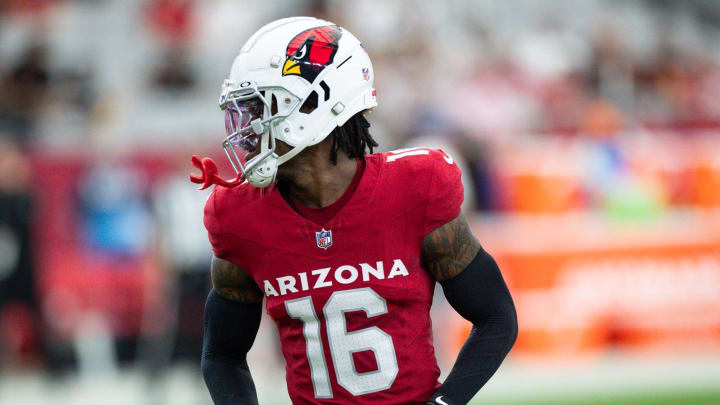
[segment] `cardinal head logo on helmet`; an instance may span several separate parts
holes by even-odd
[[[286,52],[287,58],[282,71],[282,76],[293,75],[297,75],[302,77],[312,84],[315,79],[326,66],[332,63],[337,52],[339,39],[342,37],[342,29],[336,25],[327,26],[312,28],[304,31],[293,38],[288,45]]]

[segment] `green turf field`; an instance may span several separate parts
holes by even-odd
[[[710,390],[703,392],[683,392],[656,394],[649,393],[618,395],[596,396],[575,396],[548,398],[533,400],[494,401],[473,400],[470,405],[588,405],[703,405],[720,405],[720,387],[715,390]],[[720,380],[717,384],[720,386]]]

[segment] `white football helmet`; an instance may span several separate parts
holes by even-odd
[[[219,104],[224,111],[227,136],[222,145],[234,169],[256,187],[266,187],[275,181],[278,166],[289,160],[308,146],[319,143],[356,113],[377,106],[376,95],[373,85],[374,77],[372,64],[361,43],[351,33],[332,23],[311,17],[293,17],[275,21],[261,28],[244,45],[232,66],[229,78],[223,84]],[[275,153],[276,140],[280,140],[294,148],[282,156]],[[247,151],[259,151],[257,155],[246,161],[244,157]]]

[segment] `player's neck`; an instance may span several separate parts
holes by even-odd
[[[357,168],[357,160],[349,158],[341,150],[337,155],[337,166],[329,160],[329,151],[324,148],[317,148],[310,153],[297,156],[294,162],[292,170],[282,178],[287,181],[288,187],[287,192],[291,199],[309,208],[319,208],[328,206],[340,199],[351,184]]]

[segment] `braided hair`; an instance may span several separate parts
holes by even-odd
[[[373,153],[374,148],[379,145],[372,137],[369,132],[370,124],[365,118],[362,112],[358,112],[349,119],[341,126],[337,127],[331,132],[332,140],[332,145],[330,155],[330,159],[333,164],[337,166],[337,155],[338,151],[342,151],[350,158],[358,158],[366,154],[366,149],[369,149],[369,153]]]

